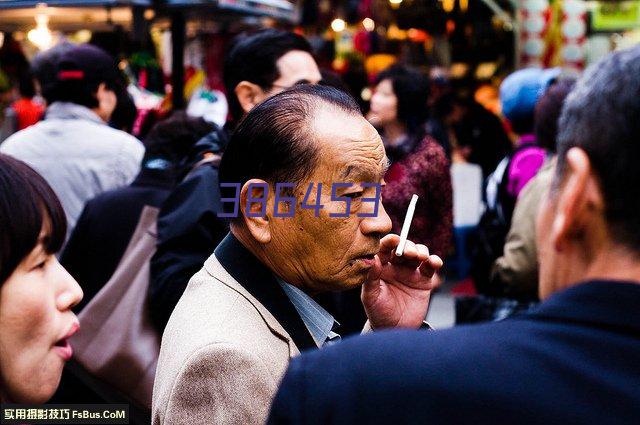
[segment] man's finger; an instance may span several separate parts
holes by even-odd
[[[416,245],[420,253],[421,258],[426,259],[424,260],[428,259],[429,255],[429,250],[427,246],[423,244],[418,244]]]
[[[414,269],[418,267],[422,262],[428,260],[429,256],[428,253],[428,249],[425,245],[419,244],[415,244],[411,241],[407,241],[403,255],[400,257],[396,256],[394,251],[394,255],[391,260],[392,264],[401,265]]]
[[[419,268],[420,264],[419,262],[414,262],[411,265],[406,259],[405,262],[400,264],[393,262],[384,266],[380,278],[386,282],[392,284],[405,286],[413,288],[420,288],[425,289],[425,287],[430,286],[430,276],[425,276]]]
[[[399,236],[395,234],[389,234],[382,238],[380,242],[380,246],[378,255],[383,265],[389,262],[394,254],[393,252],[398,245],[400,240]]]
[[[443,265],[443,261],[439,256],[435,255],[430,255],[427,261],[425,261],[420,265],[419,269],[422,275],[428,277],[432,277]]]

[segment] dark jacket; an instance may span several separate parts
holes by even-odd
[[[471,326],[464,326],[442,331],[402,331],[384,332],[348,339],[337,345],[304,355],[292,361],[273,406],[269,423],[274,424],[570,424],[637,424],[640,414],[640,283],[593,281],[570,288],[553,296],[528,313],[500,322]]]
[[[61,257],[61,263],[80,284],[84,292],[83,301],[75,308],[78,312],[92,299],[111,277],[124,253],[136,227],[142,210],[145,205],[160,207],[169,194],[175,183],[173,171],[143,168],[130,186],[106,192],[87,202]]]
[[[218,169],[216,164],[196,165],[210,153],[220,154],[228,136],[224,130],[217,130],[201,140],[194,146],[190,167],[185,167],[192,170],[180,184],[171,193],[161,207],[157,222],[158,238],[157,250],[151,261],[150,305],[152,318],[158,330],[162,332],[174,308],[185,289],[189,280],[203,265],[205,261],[228,232],[228,223],[216,215],[222,211],[219,188]]]

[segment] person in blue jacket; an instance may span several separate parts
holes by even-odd
[[[639,170],[640,142],[640,46],[610,54],[587,71],[567,99],[559,122],[558,165],[552,186],[540,209],[536,225],[540,265],[540,297],[544,302],[528,312],[500,322],[435,331],[395,331],[351,339],[295,359],[284,378],[272,408],[269,424],[637,424],[640,420],[640,224]]]

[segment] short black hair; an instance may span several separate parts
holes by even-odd
[[[395,64],[378,74],[375,80],[376,85],[385,80],[390,80],[395,95],[397,99],[397,119],[406,126],[408,134],[413,137],[421,137],[425,131],[424,125],[429,116],[427,102],[429,95],[429,81],[427,77],[418,70],[401,64]]]
[[[534,131],[538,145],[551,152],[556,152],[556,147],[558,128],[558,122],[565,99],[575,85],[576,78],[565,78],[558,80],[552,84],[538,101],[535,108]]]
[[[47,100],[48,104],[55,102],[68,102],[84,106],[90,109],[98,107],[99,103],[96,96],[100,84],[104,83],[106,89],[113,91],[119,98],[119,93],[124,89],[119,81],[111,80],[104,80],[92,79],[87,81],[77,81],[73,80],[67,81],[58,81],[54,86],[49,88],[47,92]]]
[[[640,198],[636,190],[640,185],[640,169],[637,162],[640,156],[640,45],[630,49],[616,52],[606,56],[587,70],[566,99],[559,123],[558,146],[558,172],[553,186],[557,188],[566,168],[566,154],[573,147],[578,147],[585,151],[598,178],[606,206],[605,217],[614,241],[640,253]]]
[[[355,100],[348,94],[332,87],[316,85],[300,85],[286,90],[271,97],[255,107],[241,120],[231,139],[220,164],[219,177],[221,183],[238,183],[242,186],[249,180],[253,178],[261,179],[273,184],[281,182],[299,183],[310,177],[317,164],[319,147],[310,131],[310,123],[320,105],[328,106],[351,114],[362,115]],[[222,197],[234,198],[235,189],[221,187]]]
[[[272,84],[281,76],[275,62],[290,51],[298,50],[311,53],[311,46],[305,38],[297,34],[283,30],[267,29],[252,34],[242,33],[236,37],[225,59],[224,68],[224,83],[231,115],[234,119],[239,120],[244,114],[235,94],[235,87],[242,81],[247,81],[256,84],[266,91],[270,89]]]
[[[66,218],[62,207],[57,197],[51,188],[42,177],[25,163],[7,155],[0,154],[0,225],[0,286],[4,283],[20,263],[37,245],[39,236],[45,222],[49,225],[50,233],[44,243],[46,252],[55,253],[60,250],[64,242],[66,234]]]
[[[167,118],[154,125],[143,141],[146,150],[143,160],[143,166],[147,161],[157,159],[162,159],[170,162],[173,166],[177,166],[188,155],[194,144],[208,134],[217,129],[216,125],[205,120],[201,117],[192,117],[183,111],[176,111]]]

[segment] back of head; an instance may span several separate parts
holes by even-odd
[[[177,111],[168,118],[161,121],[154,126],[144,140],[144,144],[146,149],[143,161],[143,168],[159,169],[170,168],[176,169],[189,153],[194,144],[208,134],[216,129],[216,126],[200,117],[196,118],[192,117],[181,111]]]
[[[224,81],[231,114],[234,119],[240,119],[244,113],[235,95],[235,87],[242,81],[247,81],[256,84],[264,90],[270,89],[273,82],[279,78],[280,74],[276,64],[279,58],[291,51],[298,50],[311,53],[311,47],[304,37],[294,33],[275,29],[269,29],[250,34],[243,33],[237,36],[225,59],[224,70]]]
[[[576,80],[567,78],[568,79],[562,79],[551,85],[545,93],[539,100],[535,109],[534,130],[538,144],[550,152],[556,152],[556,145],[558,129],[558,122],[562,109],[565,100],[575,84]]]
[[[423,73],[416,69],[403,65],[396,64],[381,72],[376,78],[376,85],[384,80],[390,80],[395,95],[397,99],[397,116],[399,121],[406,125],[409,134],[414,134],[420,131],[429,116],[427,105],[429,94],[429,80]]]
[[[220,164],[220,183],[239,183],[241,187],[249,180],[253,178],[261,179],[273,184],[281,182],[299,183],[310,176],[317,162],[318,146],[311,131],[311,123],[318,108],[323,107],[333,108],[352,114],[361,115],[359,107],[353,98],[344,92],[331,87],[316,85],[300,85],[276,94],[254,108],[243,118],[234,132]],[[234,198],[235,188],[221,188],[222,197]]]
[[[40,85],[42,95],[48,103],[51,103],[51,99],[52,91],[55,87],[57,79],[57,64],[61,55],[65,52],[73,47],[73,44],[66,42],[62,42],[51,48],[35,55],[31,63],[30,68],[31,72]]]
[[[66,233],[66,219],[61,204],[52,189],[40,175],[23,162],[6,155],[0,154],[0,225],[0,285],[2,285],[20,263],[32,250],[36,246],[43,226],[48,226],[50,238],[44,242],[45,249],[50,253],[55,253],[60,249],[64,241]]]
[[[123,90],[120,75],[113,58],[103,50],[93,45],[85,44],[72,47],[61,54],[58,59],[55,74],[56,82],[47,99],[50,104],[56,101],[69,102],[92,108],[98,107],[98,103],[95,94],[100,84],[104,83],[107,89],[117,92]]]
[[[640,198],[636,192],[640,184],[640,169],[638,162],[640,155],[640,45],[631,49],[612,53],[589,68],[566,99],[559,123],[558,146],[558,172],[562,174],[566,165],[566,154],[573,147],[579,147],[587,154],[594,172],[598,177],[606,206],[605,217],[614,241],[640,253]]]
[[[500,87],[500,98],[503,114],[509,121],[514,132],[518,134],[526,134],[533,132],[535,106],[538,100],[552,82],[560,75],[561,71],[559,68],[548,69],[530,68],[526,68],[515,72],[509,75],[502,83]]]

